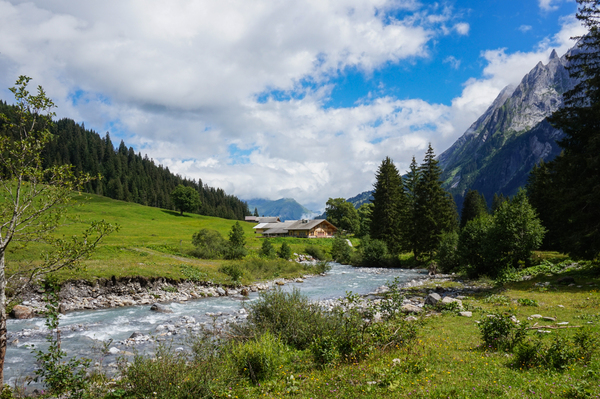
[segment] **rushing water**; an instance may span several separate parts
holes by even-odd
[[[148,305],[73,312],[61,316],[62,346],[70,355],[83,356],[94,359],[100,356],[93,350],[101,348],[103,343],[111,339],[116,343],[129,337],[135,332],[146,334],[156,334],[157,326],[176,323],[191,317],[197,323],[212,323],[212,317],[206,314],[222,313],[226,315],[236,315],[247,301],[252,301],[258,299],[258,294],[252,293],[247,300],[242,300],[238,297],[219,297],[200,299],[183,303],[163,304],[174,313],[163,313],[151,312]],[[367,294],[397,277],[401,283],[422,278],[427,274],[424,270],[387,269],[371,268],[358,268],[334,263],[332,269],[326,275],[306,279],[304,283],[291,283],[284,286],[283,290],[291,290],[295,287],[312,300],[324,300],[342,297],[349,291],[359,294]],[[16,380],[32,374],[35,367],[35,360],[30,346],[34,345],[38,348],[45,349],[44,320],[40,318],[8,321],[9,341],[19,340],[7,348],[5,368],[5,380],[12,385]],[[109,355],[104,362],[109,364],[115,361],[116,355]],[[130,351],[133,349],[121,346],[122,350]]]

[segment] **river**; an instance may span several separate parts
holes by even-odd
[[[71,312],[61,316],[60,321],[62,347],[70,356],[83,356],[96,360],[100,356],[97,350],[106,342],[112,338],[114,347],[122,350],[121,354],[130,352],[133,348],[119,343],[136,333],[155,336],[162,335],[161,339],[182,337],[172,326],[208,324],[213,322],[212,314],[222,314],[221,319],[233,318],[243,316],[243,308],[247,302],[258,299],[258,293],[253,293],[246,299],[228,296],[201,299],[180,303],[162,304],[174,313],[159,313],[149,311],[150,306],[136,306]],[[400,282],[423,279],[428,273],[423,270],[368,268],[359,268],[333,263],[332,268],[326,275],[305,279],[303,283],[289,283],[281,288],[285,290],[299,289],[303,294],[316,301],[343,297],[348,291],[363,295],[373,292],[379,287],[398,277]],[[32,353],[31,344],[41,349],[46,348],[44,318],[8,320],[9,344],[7,350],[5,366],[5,381],[11,385],[32,374],[35,369],[35,359]],[[113,366],[118,353],[108,355],[103,361]],[[142,352],[151,350],[152,345],[140,344],[136,348]],[[175,335],[168,333],[164,326],[168,326]]]

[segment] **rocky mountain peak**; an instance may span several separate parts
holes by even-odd
[[[526,75],[516,87],[507,85],[490,106],[449,149],[439,156],[440,164],[444,170],[445,185],[454,195],[462,196],[467,189],[477,189],[483,191],[489,201],[495,192],[503,192],[509,195],[526,181],[526,177],[531,167],[541,159],[547,159],[554,156],[558,148],[555,141],[559,133],[544,120],[561,106],[563,102],[562,95],[574,86],[575,82],[570,77],[566,68],[568,62],[565,54],[561,57],[553,50],[546,65],[541,61]],[[493,171],[485,170],[493,165]],[[486,172],[495,174],[487,176]]]

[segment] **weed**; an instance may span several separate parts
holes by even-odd
[[[519,298],[517,301],[518,305],[523,306],[538,307],[539,305],[537,300],[530,299],[524,298]]]
[[[510,351],[525,338],[527,331],[527,323],[516,323],[513,316],[507,313],[493,313],[483,318],[478,325],[481,337],[484,342],[486,349],[505,351]]]

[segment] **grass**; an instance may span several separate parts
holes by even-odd
[[[225,260],[205,260],[197,259],[189,255],[194,248],[191,242],[192,234],[204,228],[218,230],[226,240],[232,226],[237,221],[186,213],[182,216],[177,212],[130,203],[90,194],[74,195],[74,206],[68,212],[68,221],[58,229],[57,234],[67,236],[79,234],[90,221],[102,219],[120,226],[119,230],[106,238],[90,258],[84,262],[81,269],[60,271],[57,275],[61,281],[72,279],[83,279],[91,281],[101,278],[140,276],[150,278],[165,277],[173,279],[182,279],[188,277],[182,271],[182,265],[197,268],[199,272],[206,274],[206,279],[218,283],[228,283],[228,277],[218,271]],[[20,265],[38,261],[46,247],[33,243],[24,250],[13,247],[7,255],[9,270]],[[240,221],[246,237],[246,246],[251,252],[259,250],[263,241],[253,231],[254,224]],[[321,239],[311,240],[290,238],[288,242],[293,252],[304,253],[305,246],[309,244],[324,246],[331,246],[330,240]],[[301,275],[304,270],[296,270],[287,274],[284,270],[279,273],[289,277]],[[281,244],[283,239],[273,239],[276,249]],[[248,282],[254,278],[249,274],[243,282]]]
[[[600,336],[600,275],[597,264],[595,269],[566,271],[576,282],[575,287],[556,283],[561,274],[539,276],[527,281],[506,284],[501,287],[489,287],[487,281],[476,282],[478,286],[488,286],[488,290],[463,300],[463,305],[473,313],[473,318],[463,317],[452,311],[432,312],[417,321],[417,338],[399,345],[369,347],[367,355],[351,361],[338,360],[324,365],[317,360],[310,347],[303,350],[301,345],[284,344],[287,335],[294,336],[296,323],[283,323],[284,329],[273,336],[245,340],[223,347],[236,349],[229,356],[227,351],[204,351],[211,356],[220,353],[218,360],[184,363],[180,379],[169,380],[169,387],[184,387],[194,374],[214,376],[209,380],[204,380],[205,395],[210,397],[267,398],[295,397],[300,398],[490,398],[600,398],[600,351],[595,343],[585,349],[591,358],[565,362],[563,369],[541,364],[531,368],[518,366],[514,353],[492,350],[484,346],[477,322],[492,313],[515,315],[521,323],[557,326],[558,321],[583,328],[547,329],[550,333],[541,334],[534,330],[528,330],[526,340],[531,340],[546,348],[559,336],[569,340],[585,327],[589,336],[596,339]],[[125,378],[120,384],[123,397],[127,397],[127,385],[134,389],[133,393],[144,391],[143,380],[132,381]],[[261,378],[249,374],[245,364],[270,368]],[[534,314],[556,317],[555,322],[527,318]],[[301,313],[301,306],[297,317],[288,312],[274,312],[291,318],[310,316],[312,312]],[[184,392],[169,390],[169,397],[186,397]],[[155,367],[160,361],[156,359],[147,362],[147,367]],[[242,348],[249,355],[240,364]],[[544,291],[538,283],[551,282]],[[155,397],[165,397],[162,392],[158,391]],[[277,358],[268,357],[275,353],[281,354]],[[272,339],[279,334],[280,342]],[[536,302],[536,307],[524,305]],[[291,327],[292,333],[284,332]]]

